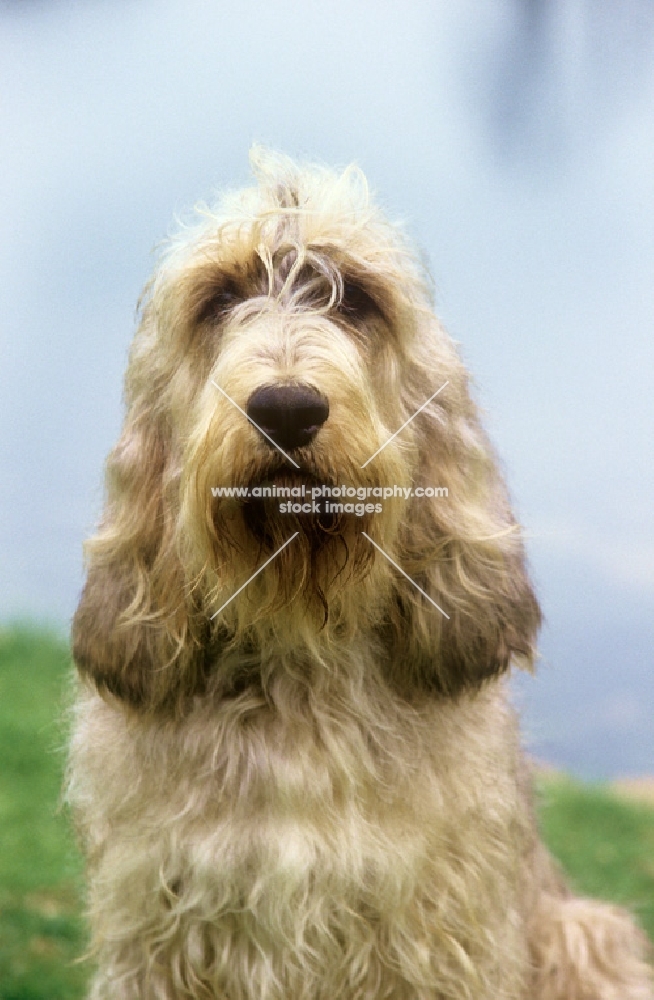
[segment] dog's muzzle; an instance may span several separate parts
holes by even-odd
[[[329,406],[327,400],[312,387],[304,385],[264,385],[255,390],[250,397],[247,404],[247,414],[256,426],[281,447],[287,449],[297,448],[310,443],[329,416]]]

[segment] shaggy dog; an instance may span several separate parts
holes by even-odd
[[[98,970],[89,996],[100,1000],[652,1000],[644,939],[625,912],[571,896],[538,838],[530,802],[529,779],[503,677],[513,661],[530,666],[540,614],[526,571],[522,544],[492,448],[481,428],[462,361],[433,314],[428,277],[401,232],[384,220],[355,167],[340,175],[255,149],[256,187],[226,197],[172,240],[144,294],[126,379],[126,417],[121,437],[108,458],[104,519],[88,546],[88,577],[73,625],[74,655],[80,678],[68,787],[88,860],[90,922]]]

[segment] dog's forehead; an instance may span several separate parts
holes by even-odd
[[[289,178],[268,178],[257,185],[221,194],[214,207],[201,206],[199,230],[186,229],[187,245],[192,253],[195,242],[202,253],[209,248],[226,262],[247,264],[261,249],[267,257],[281,250],[295,248],[301,253],[311,251],[330,257],[335,263],[352,254],[365,258],[371,254],[378,257],[385,246],[390,253],[407,247],[399,228],[390,224],[364,188],[337,175],[309,172]]]
[[[372,316],[375,310],[390,320],[402,310],[420,310],[431,306],[431,281],[425,261],[407,237],[403,227],[390,222],[355,172],[350,178],[327,172],[302,171],[289,178],[267,176],[256,185],[222,194],[213,206],[199,205],[195,219],[172,235],[160,261],[160,269],[153,287],[155,296],[189,299],[189,314],[195,318],[221,316],[244,299],[285,295],[302,296],[304,305],[324,305],[325,294],[331,302],[349,301],[351,313]]]
[[[230,280],[243,289],[256,289],[262,283],[285,283],[290,275],[295,285],[318,277],[332,282],[362,280],[379,270],[380,259],[374,241],[343,237],[343,232],[330,231],[318,225],[302,226],[300,218],[279,214],[238,224],[233,220],[213,231],[208,230],[202,239],[189,242],[186,265],[198,282]]]
[[[216,262],[244,272],[260,267],[257,261],[263,261],[267,267],[283,270],[293,264],[298,257],[319,256],[338,266],[355,256],[362,260],[375,255],[375,240],[352,225],[338,224],[333,219],[325,220],[317,213],[298,214],[281,211],[274,213],[267,213],[246,221],[229,220],[214,231],[212,242]]]

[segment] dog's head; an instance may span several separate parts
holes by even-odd
[[[399,229],[388,224],[369,198],[364,177],[353,167],[340,176],[320,168],[298,168],[287,159],[258,151],[253,156],[258,186],[227,198],[172,241],[144,295],[141,324],[134,341],[126,380],[127,415],[122,435],[108,460],[106,512],[99,532],[89,544],[89,578],[73,624],[74,652],[79,667],[103,688],[142,707],[162,707],[201,690],[209,672],[220,670],[221,651],[238,649],[255,659],[268,645],[285,654],[323,642],[332,647],[366,633],[383,650],[388,674],[407,689],[426,686],[452,694],[506,668],[513,653],[529,658],[539,614],[525,571],[522,548],[490,447],[479,425],[462,362],[432,312],[428,279]]]

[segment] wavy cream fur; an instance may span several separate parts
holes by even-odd
[[[126,378],[126,418],[121,438],[108,458],[106,512],[87,548],[88,578],[73,625],[74,652],[81,678],[71,752],[69,792],[88,859],[92,948],[99,967],[89,996],[95,1000],[643,1000],[653,999],[642,935],[624,912],[571,896],[539,841],[530,804],[529,778],[502,680],[513,659],[530,667],[540,615],[525,566],[522,542],[492,449],[481,427],[459,355],[433,314],[428,277],[405,237],[380,214],[357,168],[337,174],[255,149],[256,187],[225,196],[171,240],[145,293]],[[382,514],[345,515],[330,525],[212,497],[211,487],[303,480],[356,486],[429,485],[448,488],[448,498],[385,501]],[[257,388],[305,386],[329,400],[329,416],[312,441],[291,452],[302,470],[296,474],[224,394],[243,410]],[[368,542],[363,530],[445,611],[445,618]],[[369,457],[445,382],[448,386],[362,470]],[[235,592],[295,530],[298,536],[232,601]]]

